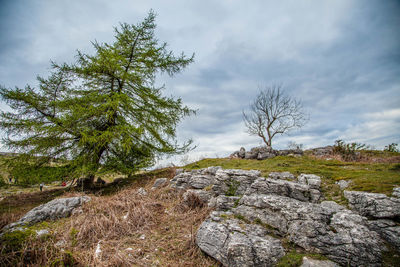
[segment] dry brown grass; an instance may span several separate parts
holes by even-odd
[[[17,258],[21,266],[41,266],[46,265],[61,266],[61,261],[71,266],[218,266],[217,262],[211,258],[204,255],[195,244],[195,234],[200,224],[209,214],[209,210],[195,201],[189,206],[183,203],[182,195],[167,187],[151,191],[151,187],[155,177],[144,186],[148,193],[147,197],[136,194],[139,184],[125,189],[111,196],[92,196],[92,201],[84,205],[81,212],[70,217],[51,224],[51,237],[45,240],[31,239],[25,243],[23,253],[14,255],[8,254],[13,259]],[[96,256],[95,251],[99,244],[101,252]],[[25,253],[31,254],[30,259],[26,259]],[[77,194],[69,192],[69,196]]]

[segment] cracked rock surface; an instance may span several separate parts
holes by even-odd
[[[10,230],[16,227],[24,225],[31,225],[40,222],[48,220],[54,220],[70,216],[72,214],[73,210],[79,207],[84,203],[90,201],[91,198],[87,196],[82,196],[80,197],[75,197],[55,199],[47,203],[41,205],[31,210],[27,213],[19,220],[4,227],[3,230]]]
[[[221,218],[222,212],[213,212],[208,220],[204,221],[197,232],[196,243],[204,252],[213,257],[226,266],[238,267],[272,266],[285,254],[281,241],[268,235],[264,227],[258,225],[245,223],[240,220],[232,218]]]
[[[206,253],[219,261],[225,266],[274,266],[286,252],[279,239],[285,239],[293,243],[307,252],[322,254],[335,263],[325,261],[326,266],[382,266],[382,253],[387,251],[387,244],[400,251],[400,225],[396,221],[400,215],[400,198],[396,197],[399,190],[394,188],[393,197],[380,194],[352,191],[344,191],[344,196],[348,199],[350,210],[332,201],[323,201],[321,190],[321,177],[311,174],[302,174],[297,177],[287,172],[272,172],[267,178],[261,177],[260,171],[231,170],[218,167],[209,168],[180,173],[171,180],[171,187],[186,191],[184,198],[193,195],[215,210],[201,225],[197,233],[196,243]],[[316,266],[312,259],[304,266]]]

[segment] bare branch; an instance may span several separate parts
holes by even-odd
[[[296,128],[301,128],[307,121],[308,116],[304,113],[302,105],[300,101],[284,94],[280,85],[275,85],[273,86],[267,87],[260,91],[256,98],[250,106],[250,111],[247,113],[243,112],[243,119],[247,128],[247,132],[251,135],[255,135],[261,137],[267,146],[271,147],[273,137],[274,137],[278,134],[284,134]]]

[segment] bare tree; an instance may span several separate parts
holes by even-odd
[[[247,130],[250,135],[256,135],[262,138],[267,147],[271,148],[272,139],[278,134],[283,134],[293,129],[302,127],[307,122],[307,116],[303,111],[303,107],[300,101],[284,94],[281,86],[271,86],[261,90],[254,101],[250,106],[250,112],[246,113],[243,110],[243,117]]]

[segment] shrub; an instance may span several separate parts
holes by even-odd
[[[398,144],[396,143],[392,143],[390,144],[386,146],[385,145],[384,151],[393,152],[399,152],[399,149],[397,148]]]

